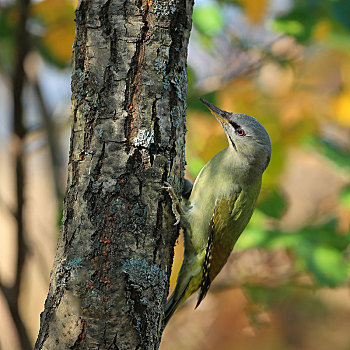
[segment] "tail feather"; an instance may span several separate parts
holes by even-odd
[[[204,290],[205,291],[200,290],[199,294],[198,292],[198,297],[197,302],[194,309],[195,309],[199,306],[201,302],[205,297],[209,288],[209,287],[208,285],[208,289]]]
[[[172,316],[181,304],[183,300],[191,280],[189,280],[186,286],[182,292],[178,297],[174,297],[179,293],[176,293],[176,289],[173,293],[169,299],[165,307],[163,322],[163,326],[165,327],[169,321]]]

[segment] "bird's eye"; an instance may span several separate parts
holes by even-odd
[[[246,135],[244,130],[240,128],[237,128],[235,131],[235,133],[239,136],[245,136]]]

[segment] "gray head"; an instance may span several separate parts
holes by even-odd
[[[239,156],[248,162],[248,164],[257,168],[262,172],[266,169],[269,163],[271,155],[271,141],[269,135],[261,124],[254,118],[248,115],[237,113],[230,113],[222,110],[201,98],[201,101],[205,104],[220,123],[224,130],[229,142],[229,147]]]

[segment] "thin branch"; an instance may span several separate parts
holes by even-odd
[[[60,153],[59,144],[57,138],[56,127],[51,117],[46,103],[44,98],[38,81],[36,76],[32,81],[35,93],[36,93],[39,104],[41,110],[41,114],[43,125],[47,135],[51,163],[56,195],[58,204],[62,199],[64,194],[62,188],[62,183],[60,173],[61,164],[60,163]]]
[[[7,204],[5,200],[1,197],[0,198],[0,207],[3,207],[7,213],[11,215],[15,220],[17,219],[16,215],[17,215],[16,211],[11,208],[11,206]]]
[[[27,44],[28,39],[26,29],[26,23],[29,13],[29,8],[30,0],[21,0],[19,9],[20,11],[20,15],[16,40],[16,57],[15,68],[13,78],[13,129],[16,146],[15,151],[16,187],[17,211],[17,235],[18,237],[16,277],[14,287],[14,292],[16,296],[16,299],[18,299],[20,288],[20,284],[26,251],[24,240],[23,209],[24,209],[24,181],[25,173],[23,157],[23,144],[26,132],[23,120],[23,104],[22,99],[25,76],[24,71],[24,61],[28,51]]]
[[[27,350],[31,350],[32,348],[31,341],[26,330],[24,323],[18,309],[18,300],[14,300],[14,296],[15,294],[13,288],[9,288],[3,285],[0,280],[0,290],[3,294],[8,305],[11,316],[16,328],[22,348],[22,349]]]

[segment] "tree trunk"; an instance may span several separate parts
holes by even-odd
[[[70,148],[68,184],[64,205],[64,213],[57,253],[51,274],[51,283],[41,320],[41,326],[35,349],[157,349],[161,340],[163,309],[167,296],[174,246],[178,233],[168,196],[159,189],[165,180],[170,182],[179,194],[183,184],[186,99],[187,93],[186,63],[188,42],[190,31],[193,0],[80,0],[76,12],[77,31],[73,49],[72,104],[73,123]]]

